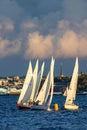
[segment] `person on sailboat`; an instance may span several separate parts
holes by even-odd
[[[38,105],[40,101],[38,100],[32,104],[37,105]]]

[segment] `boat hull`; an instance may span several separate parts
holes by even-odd
[[[79,106],[74,104],[65,104],[64,107],[65,109],[70,110],[78,110]]]
[[[30,109],[30,106],[25,106],[18,104],[17,105],[18,109],[21,110],[25,110]]]
[[[29,109],[34,110],[42,110],[51,111],[51,110],[48,106],[40,105],[33,105],[29,107],[31,108]]]

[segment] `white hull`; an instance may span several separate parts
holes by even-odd
[[[64,107],[65,109],[70,110],[78,110],[79,106],[74,104],[65,104]]]
[[[63,93],[61,92],[53,92],[54,95],[61,95]]]
[[[49,109],[48,106],[40,105],[33,105],[29,107],[31,108],[29,109],[34,110],[42,110],[51,111],[50,107]]]

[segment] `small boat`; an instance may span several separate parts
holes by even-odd
[[[55,92],[52,94],[57,95],[62,95],[62,92]]]
[[[20,94],[21,90],[22,89],[10,88],[9,88],[7,93],[9,94],[7,95],[16,95]]]
[[[8,94],[7,91],[9,91],[5,88],[0,88],[0,95],[7,95]]]
[[[83,91],[83,95],[87,95],[87,91]]]
[[[31,110],[44,110],[51,111],[50,107],[52,100],[53,94],[54,82],[54,78],[53,74],[54,70],[54,63],[55,61],[52,57],[51,63],[50,70],[47,75],[47,76],[41,89],[39,92],[37,97],[33,105],[31,106],[30,107]],[[48,98],[50,92],[50,97],[48,101]]]
[[[67,86],[63,94],[63,96],[67,96],[67,95],[69,88],[68,86]]]
[[[74,105],[74,101],[76,98],[76,92],[77,88],[78,76],[78,58],[76,58],[75,66],[74,69],[72,77],[70,84],[70,85],[67,92],[66,99],[64,106],[65,109],[70,110],[78,110],[79,106],[75,104]]]

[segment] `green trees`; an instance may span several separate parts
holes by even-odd
[[[87,74],[81,74],[79,75],[78,84],[78,88],[77,86],[79,92],[79,90],[87,89]]]
[[[87,90],[87,74],[79,74],[79,77],[78,77],[78,85],[77,85],[77,91],[81,91],[81,90]],[[65,85],[68,84],[68,86],[70,81],[71,81],[71,77],[67,77],[66,75],[65,77],[60,77],[59,75],[58,77],[55,77],[54,82],[55,82],[55,84],[57,83],[57,84],[60,84],[61,83],[61,87],[57,87],[57,88],[59,88],[59,90],[61,89],[62,90],[66,87]],[[62,86],[63,84],[65,84],[64,86]],[[56,87],[56,86],[55,86]]]

